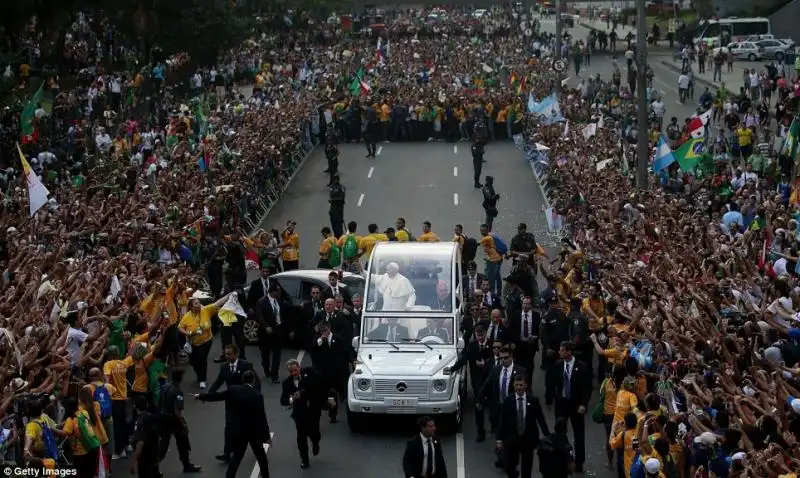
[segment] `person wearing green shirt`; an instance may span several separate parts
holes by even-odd
[[[747,159],[747,163],[751,166],[753,171],[760,176],[763,170],[764,166],[764,159],[762,155],[758,149],[756,149],[751,156]]]

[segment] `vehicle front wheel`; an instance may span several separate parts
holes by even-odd
[[[366,429],[366,418],[364,414],[351,411],[348,406],[347,411],[347,420],[349,428],[353,433],[363,433]]]
[[[249,318],[244,321],[243,327],[243,334],[247,343],[252,345],[253,344],[257,344],[259,339],[259,328],[258,323],[253,319]]]
[[[756,61],[756,55],[752,53],[748,55],[748,60],[752,62],[755,61]]]
[[[457,400],[457,407],[456,411],[447,416],[445,424],[447,430],[453,433],[460,433],[462,430],[464,414],[464,403],[465,395],[460,393]]]

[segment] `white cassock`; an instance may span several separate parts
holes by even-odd
[[[416,301],[416,296],[414,287],[408,279],[399,273],[392,277],[387,274],[371,274],[371,283],[374,283],[377,291],[382,295],[383,301],[382,311],[400,311],[408,309],[414,306]]]

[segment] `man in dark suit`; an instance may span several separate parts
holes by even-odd
[[[489,340],[492,341],[499,340],[505,343],[510,342],[509,337],[507,324],[502,310],[498,308],[491,310],[490,315],[488,320],[482,319],[477,323],[481,325],[486,329],[486,334]]]
[[[514,378],[514,395],[507,396],[503,403],[499,427],[496,436],[496,446],[504,452],[507,477],[512,478],[532,478],[534,451],[539,443],[539,428],[544,436],[549,436],[548,426],[540,403],[537,397],[527,393],[529,383],[525,376],[519,375]],[[521,463],[521,476],[517,471],[517,465]]]
[[[332,297],[324,300],[323,310],[316,315],[313,326],[314,332],[311,343],[312,348],[320,334],[322,325],[327,323],[334,334],[340,335],[345,338],[351,337],[352,331],[352,325],[348,318],[343,314],[336,310],[335,305],[335,301]]]
[[[569,342],[562,342],[559,351],[560,360],[556,361],[547,372],[546,385],[546,395],[545,399],[548,406],[555,400],[555,417],[568,418],[572,425],[575,442],[575,471],[581,472],[585,457],[585,416],[592,392],[591,369],[584,363],[577,360],[573,355],[573,344]]]
[[[403,456],[403,471],[406,478],[447,478],[446,465],[442,451],[442,444],[435,436],[436,428],[434,420],[429,417],[423,417],[418,422],[420,433],[408,441]]]
[[[427,327],[420,329],[417,333],[417,340],[421,340],[427,337],[438,337],[446,343],[451,343],[450,333],[449,330],[444,327],[444,319],[427,319]]]
[[[348,306],[352,306],[352,301],[351,296],[345,284],[339,281],[339,273],[335,271],[331,271],[329,274],[328,286],[322,291],[324,299],[332,299],[339,295],[341,295]]]
[[[363,296],[356,294],[354,294],[352,299],[353,303],[353,312],[350,318],[353,328],[353,336],[360,336],[363,314]]]
[[[475,340],[471,341],[465,348],[457,360],[451,368],[451,373],[460,370],[465,364],[469,363],[470,381],[474,397],[478,397],[486,374],[485,371],[493,365],[492,343],[486,338],[485,329],[480,325],[475,328]],[[475,415],[477,430],[477,436],[476,441],[481,442],[485,441],[485,416],[483,408],[475,406]]]
[[[230,385],[223,392],[211,392],[195,395],[195,398],[205,402],[226,401],[226,407],[233,411],[226,419],[226,425],[237,432],[232,436],[231,457],[226,473],[226,478],[234,478],[248,446],[252,449],[260,468],[261,476],[265,478],[269,478],[269,468],[268,459],[263,444],[271,444],[271,435],[264,404],[263,396],[257,388],[256,375],[251,369],[242,374],[242,385]]]
[[[382,323],[370,332],[368,336],[370,340],[378,341],[397,342],[401,342],[408,341],[410,337],[408,328],[398,324],[398,318],[388,318],[386,323]]]
[[[310,464],[308,442],[311,442],[313,456],[319,455],[321,435],[319,423],[322,409],[328,406],[327,389],[322,378],[313,368],[302,368],[299,362],[293,359],[289,361],[287,365],[289,376],[283,381],[280,402],[282,406],[291,407],[291,415],[296,427],[297,446],[301,459],[301,468],[308,468]]]
[[[249,288],[247,296],[246,305],[249,314],[255,315],[257,302],[262,299],[267,293],[271,284],[270,278],[270,268],[262,265],[260,269],[260,277],[252,281]]]
[[[260,326],[259,335],[259,347],[265,376],[271,378],[273,383],[279,383],[279,366],[281,359],[281,348],[288,325],[282,312],[286,311],[286,304],[281,302],[281,290],[276,281],[270,285],[269,293],[259,301],[256,310],[256,319]]]
[[[472,298],[474,294],[481,286],[484,279],[483,274],[477,272],[477,265],[474,261],[470,261],[467,265],[466,272],[464,275],[462,283],[465,288],[464,293],[464,297]]]
[[[499,356],[501,364],[493,368],[487,375],[476,400],[476,406],[488,407],[490,423],[492,428],[493,433],[496,433],[500,416],[500,410],[503,402],[506,397],[513,394],[513,388],[514,378],[518,375],[523,375],[527,372],[521,367],[514,363],[513,355],[510,347],[505,346],[500,349]]]
[[[534,366],[535,355],[538,350],[539,331],[541,320],[539,313],[533,307],[533,299],[525,296],[522,300],[521,309],[508,309],[508,336],[511,342],[515,344],[515,354],[517,362],[527,370],[529,374],[528,381],[531,383]]]
[[[311,300],[303,304],[302,316],[305,326],[304,335],[301,339],[301,343],[305,346],[310,346],[316,336],[315,332],[313,329],[316,324],[318,315],[323,311],[324,305],[324,299],[322,299],[322,292],[320,286],[314,285],[311,289]]]
[[[320,325],[320,336],[312,347],[310,352],[314,368],[324,380],[328,388],[334,392],[335,398],[335,406],[331,406],[329,410],[329,417],[330,423],[337,423],[337,417],[339,408],[346,400],[347,381],[350,373],[350,364],[355,361],[356,355],[349,341],[337,335],[333,334],[329,323],[323,321]]]
[[[502,307],[502,300],[499,294],[495,294],[491,289],[490,283],[488,279],[484,278],[481,284],[480,289],[482,293],[481,301],[484,306],[490,309],[497,309]]]
[[[209,393],[216,393],[223,384],[228,388],[234,385],[242,385],[242,377],[245,372],[250,371],[255,372],[252,364],[242,359],[238,359],[238,347],[233,344],[225,346],[224,355],[227,362],[220,366],[219,374],[209,389]],[[226,401],[225,413],[226,419],[224,450],[222,454],[215,457],[222,462],[229,462],[232,454],[232,445],[233,441],[232,436],[238,431],[228,428],[228,417],[234,412],[228,408],[230,404]],[[256,384],[260,390],[260,384],[256,377]]]

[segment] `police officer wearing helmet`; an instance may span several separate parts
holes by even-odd
[[[181,369],[172,370],[171,382],[167,382],[161,390],[159,397],[159,409],[162,419],[162,434],[160,442],[160,462],[165,458],[172,435],[174,435],[179,456],[182,463],[184,473],[195,473],[201,471],[201,467],[191,463],[189,455],[191,449],[188,426],[183,413],[185,404],[183,391],[181,389],[181,383],[184,373]]]

